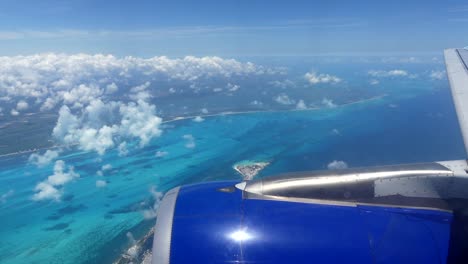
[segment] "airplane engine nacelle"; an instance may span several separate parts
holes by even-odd
[[[300,199],[284,199],[273,196],[249,196],[234,186],[239,182],[214,182],[178,187],[173,189],[166,194],[159,208],[153,247],[153,263],[159,264],[174,263],[409,263],[446,263],[447,255],[452,215],[450,211],[415,208],[407,208]]]

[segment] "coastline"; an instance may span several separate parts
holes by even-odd
[[[168,120],[165,120],[161,123],[169,123],[184,120],[193,119],[197,117],[205,118],[206,117],[212,117],[230,115],[241,115],[245,114],[266,113],[276,113],[295,112],[314,111],[323,109],[327,109],[324,107],[312,107],[304,109],[299,109],[293,108],[295,109],[277,110],[262,110],[240,111],[230,111],[218,113],[210,114],[206,114],[187,116],[182,116],[173,118]],[[355,101],[338,105],[332,108],[339,108],[348,106],[367,102],[377,100],[383,98],[387,96],[387,94],[383,94],[368,98]]]
[[[152,245],[154,233],[155,230],[153,226],[148,233],[144,237],[137,241],[122,254],[117,260],[112,263],[114,264],[126,264],[135,263],[150,264],[152,259]]]
[[[260,113],[281,113],[294,112],[315,111],[327,108],[323,107],[310,107],[312,108],[300,109],[274,110],[263,110],[241,111],[230,111],[218,113],[187,116],[182,116],[162,121],[161,124],[173,123],[173,122],[192,119],[199,117],[203,118],[212,117],[232,115],[242,115]],[[0,158],[19,155],[36,152],[36,151],[54,149],[56,148],[69,147],[74,145],[63,146],[61,145],[54,145],[54,146],[23,150],[15,152],[3,154],[0,154]],[[386,94],[375,96],[368,98],[338,105],[337,105],[331,109],[341,108],[352,105],[357,104],[368,102],[383,98],[388,95]]]

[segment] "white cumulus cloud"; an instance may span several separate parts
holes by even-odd
[[[278,95],[273,99],[277,102],[277,103],[285,105],[290,105],[295,104],[295,100],[291,99],[287,94],[283,93],[282,93]]]
[[[323,83],[337,83],[341,82],[341,79],[335,76],[328,74],[320,74],[316,72],[312,71],[313,72],[309,72],[304,75],[305,79],[312,85]]]
[[[263,104],[263,102],[257,100],[253,100],[255,101],[250,102],[250,105],[255,106],[262,106]]]
[[[79,109],[85,107],[94,100],[99,99],[105,102],[117,92],[130,95],[126,98],[134,101],[143,100],[148,100],[152,95],[150,88],[152,81],[165,81],[171,86],[171,82],[184,82],[192,89],[204,89],[211,90],[216,87],[209,85],[197,86],[195,82],[216,78],[226,83],[226,88],[231,92],[238,90],[241,86],[232,83],[232,78],[245,77],[256,78],[262,75],[274,76],[284,72],[280,69],[271,69],[248,62],[242,62],[232,59],[225,59],[218,57],[197,57],[189,56],[178,59],[172,59],[164,56],[145,59],[131,56],[120,58],[111,55],[67,54],[46,53],[27,56],[6,56],[0,57],[0,97],[9,99],[18,98],[18,104],[10,113],[14,116],[18,115],[20,111],[35,107],[43,111],[50,111],[65,105],[72,109]]]
[[[227,91],[234,92],[240,89],[240,86],[235,84],[228,83],[226,88],[229,90]]]
[[[191,149],[196,147],[196,144],[195,139],[192,134],[187,134],[183,136],[184,137],[182,138],[186,140],[185,147]]]
[[[107,186],[107,182],[103,180],[97,180],[96,183],[96,187],[98,188],[102,188]]]
[[[79,178],[79,174],[75,172],[73,166],[68,166],[68,171],[66,171],[66,166],[65,161],[59,160],[55,162],[54,169],[54,174],[49,176],[47,179],[37,184],[35,188],[36,192],[33,197],[33,200],[44,200],[49,199],[58,201],[60,198],[63,192],[61,187],[67,183],[77,178]]]
[[[118,147],[118,155],[121,157],[127,156],[129,151],[128,152],[127,143],[125,141],[123,142],[121,142]]]
[[[205,119],[200,116],[196,116],[193,120],[195,122],[203,122],[204,120]]]
[[[329,108],[333,108],[337,106],[333,101],[333,100],[327,98],[323,98],[322,103],[325,107]]]
[[[446,78],[446,72],[444,71],[431,71],[430,76],[431,79],[436,80],[441,80],[445,78]]]
[[[307,105],[305,104],[304,100],[300,99],[302,100],[299,100],[296,106],[296,109],[301,110],[303,110],[307,109]]]
[[[136,103],[131,102],[127,105],[121,105],[120,110],[122,117],[120,128],[123,134],[132,137],[140,139],[140,146],[144,146],[148,144],[151,138],[155,137],[160,136],[162,132],[159,127],[162,123],[162,119],[156,115],[156,109],[154,105],[151,105],[144,101],[140,100]]]
[[[331,170],[338,169],[344,169],[348,168],[348,166],[346,162],[342,161],[335,160],[331,162],[327,165],[327,168]]]
[[[155,153],[155,157],[157,158],[161,158],[167,156],[169,153],[166,151],[158,151]]]
[[[25,101],[24,100],[20,100],[17,104],[16,109],[18,110],[16,111],[20,111],[27,110],[29,108],[29,104]]]
[[[106,87],[105,93],[108,94],[112,94],[118,91],[118,86],[114,83],[110,83],[112,84],[108,84]]]
[[[72,113],[70,108],[64,106],[60,109],[57,123],[53,130],[53,135],[56,140],[68,145],[78,145],[79,148],[88,151],[95,151],[101,155],[105,153],[105,151],[118,145],[118,149],[120,154],[126,153],[126,143],[122,145],[123,139],[130,138],[138,139],[140,147],[147,145],[152,138],[157,137],[163,132],[160,128],[162,119],[155,114],[156,110],[155,106],[143,101],[125,103],[112,101],[107,103],[97,100],[93,100],[86,108],[79,111],[76,115]]]
[[[290,87],[295,87],[296,84],[292,81],[288,79],[284,80],[277,80],[269,82],[272,86],[277,87],[283,89],[292,88]]]
[[[153,206],[149,209],[145,210],[142,211],[143,217],[148,220],[151,219],[153,219],[157,217],[157,212],[159,205],[162,200],[163,196],[163,193],[158,191],[157,190],[155,186],[153,186],[150,188],[150,192],[154,201],[154,202]]]
[[[31,154],[28,161],[40,167],[44,166],[48,164],[52,161],[56,159],[59,155],[59,151],[49,150],[47,150],[43,155],[36,153]]]
[[[8,199],[12,196],[13,196],[14,192],[14,190],[10,190],[0,196],[0,203],[2,204],[6,203]]]
[[[111,170],[112,169],[112,165],[110,164],[106,164],[102,166],[101,169],[103,171]]]
[[[409,77],[411,76],[407,71],[399,69],[396,69],[392,70],[387,70],[389,71],[381,70],[374,70],[368,71],[368,74],[373,77]]]

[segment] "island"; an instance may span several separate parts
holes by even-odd
[[[270,162],[262,161],[261,162],[255,161],[243,161],[236,163],[233,167],[233,169],[237,171],[240,175],[241,174],[244,180],[251,180],[262,170],[270,164]]]

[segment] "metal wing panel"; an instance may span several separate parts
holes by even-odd
[[[468,153],[468,67],[467,69],[468,61],[468,51],[464,49],[448,49],[444,51],[446,67],[451,89],[452,94],[464,142],[465,148],[466,153]]]

